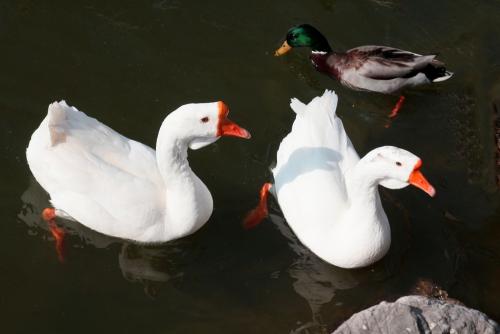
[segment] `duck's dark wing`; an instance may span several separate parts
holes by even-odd
[[[396,78],[407,78],[415,75],[427,67],[431,62],[436,64],[435,55],[421,55],[406,51],[390,47],[382,46],[362,46],[346,51],[345,56],[348,61],[347,63],[355,69],[358,74],[372,79],[383,80],[388,80]]]

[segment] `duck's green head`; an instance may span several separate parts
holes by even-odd
[[[317,29],[312,26],[308,24],[301,24],[290,29],[287,34],[286,39],[281,47],[275,51],[275,56],[280,56],[284,54],[290,50],[294,47],[310,47],[313,51],[328,52],[332,51],[331,47],[326,39]]]

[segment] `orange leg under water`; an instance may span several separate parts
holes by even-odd
[[[398,101],[394,107],[389,115],[389,118],[393,118],[396,117],[402,106],[405,100],[405,96],[401,95]]]
[[[268,215],[267,201],[270,188],[272,187],[272,183],[265,183],[262,187],[260,191],[260,198],[259,203],[256,208],[249,212],[244,220],[243,225],[245,229],[250,229],[260,224],[264,218],[266,218]]]
[[[45,221],[47,221],[50,231],[55,241],[56,251],[60,262],[64,264],[65,260],[63,251],[64,249],[64,237],[65,233],[64,230],[58,227],[55,222],[56,213],[54,208],[45,208],[42,213],[42,216]]]

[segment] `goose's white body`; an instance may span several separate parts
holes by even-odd
[[[189,143],[180,139],[182,112],[175,111],[168,115],[160,129],[157,144],[157,151],[136,141],[126,138],[105,125],[61,101],[50,104],[47,116],[33,134],[27,150],[27,159],[32,173],[43,188],[50,194],[51,200],[59,215],[69,217],[96,231],[113,236],[145,243],[163,242],[181,237],[196,231],[210,218],[213,206],[211,194],[201,180],[193,173],[187,161],[187,150]],[[179,108],[197,108],[196,103]],[[217,115],[217,103],[213,103],[213,111]]]
[[[337,103],[337,97],[334,92],[326,91],[323,96],[314,98],[307,106],[296,99],[292,99],[291,106],[296,115],[292,130],[283,140],[277,153],[277,165],[273,171],[275,182],[274,186],[278,201],[287,221],[299,239],[317,255],[326,261],[337,266],[347,268],[363,267],[372,263],[383,257],[389,249],[391,240],[390,228],[387,217],[381,205],[377,187],[379,182],[370,177],[347,135],[340,120],[335,114]]]

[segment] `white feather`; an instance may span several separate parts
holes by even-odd
[[[446,71],[445,75],[441,77],[439,77],[433,80],[433,82],[440,82],[445,81],[449,79],[453,76],[454,73],[449,71]]]

